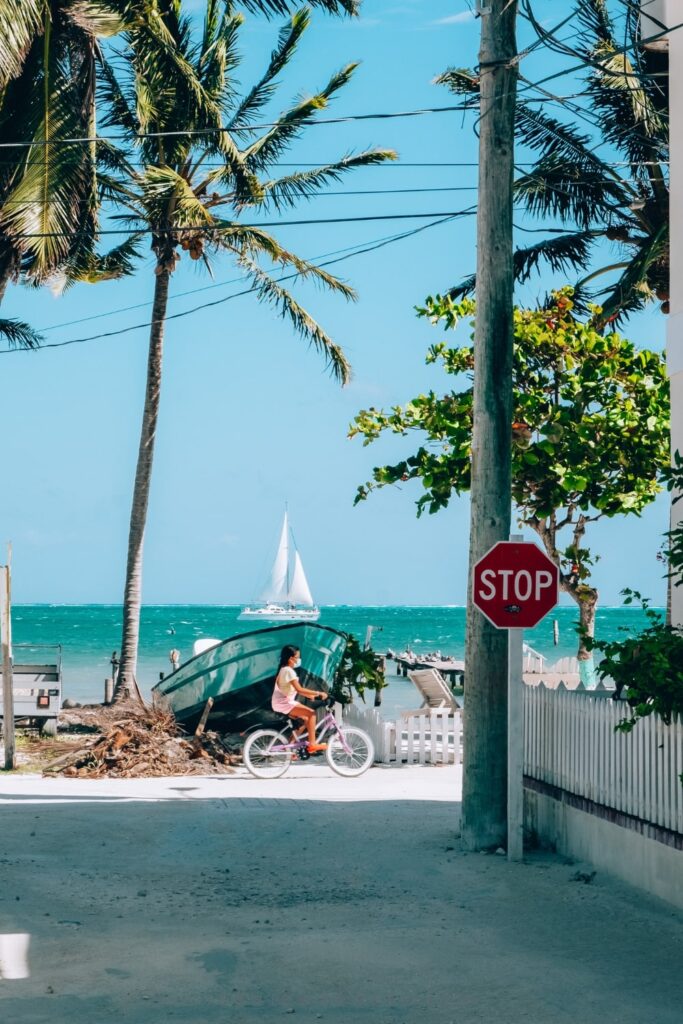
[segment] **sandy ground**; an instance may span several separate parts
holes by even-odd
[[[337,779],[324,767],[305,765],[282,780],[262,782],[243,777],[130,781],[45,780],[23,776],[0,778],[0,957],[4,933],[29,933],[28,977],[0,980],[0,1021],[22,1024],[166,1024],[252,1024],[290,1019],[302,1022],[397,1024],[680,1024],[683,1004],[683,914],[599,873],[589,885],[574,879],[585,867],[539,853],[514,866],[498,855],[464,855],[457,843],[460,781],[458,768],[374,769],[358,781]]]

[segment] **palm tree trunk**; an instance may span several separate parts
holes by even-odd
[[[509,538],[511,511],[511,447],[513,319],[513,253],[512,226],[516,77],[515,1],[494,0],[481,19],[481,115],[480,120],[479,207],[477,219],[477,311],[475,332],[470,539],[470,587],[473,566],[495,542]],[[481,850],[506,844],[507,823],[507,631],[495,629],[481,613],[474,610],[468,594],[466,649],[466,690],[462,822],[462,841],[467,850]]]
[[[139,694],[136,678],[141,607],[143,547],[160,398],[163,342],[170,276],[168,266],[160,262],[157,266],[149,350],[145,402],[130,521],[128,551],[123,608],[123,627],[120,664],[114,696],[115,701]]]

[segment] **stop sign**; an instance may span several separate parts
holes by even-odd
[[[557,565],[533,543],[502,541],[494,545],[474,566],[473,573],[472,599],[475,606],[498,628],[529,628],[535,626],[558,602],[559,571]]]

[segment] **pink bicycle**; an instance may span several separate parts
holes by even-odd
[[[253,776],[263,779],[280,777],[287,771],[293,761],[304,761],[312,757],[307,748],[308,741],[305,735],[299,738],[294,736],[294,729],[301,724],[288,719],[284,730],[280,732],[275,729],[263,728],[251,733],[244,744],[243,753],[244,763]],[[328,765],[338,774],[345,777],[356,777],[367,771],[374,761],[374,749],[372,738],[359,728],[339,726],[331,710],[333,701],[328,699],[326,713],[316,726],[316,741],[327,744],[325,755]]]

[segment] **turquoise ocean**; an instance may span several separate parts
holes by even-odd
[[[14,605],[12,620],[15,661],[32,661],[39,654],[16,645],[62,645],[63,696],[82,702],[101,701],[105,678],[111,674],[110,656],[121,646],[121,607],[116,605]],[[465,609],[461,607],[373,607],[329,606],[322,609],[319,622],[353,634],[363,642],[368,625],[374,626],[373,647],[380,653],[403,650],[408,646],[419,655],[437,651],[464,659]],[[169,651],[176,647],[181,653],[181,662],[190,656],[193,642],[201,636],[224,639],[258,626],[237,621],[239,607],[188,605],[145,606],[142,611],[138,679],[147,694],[162,672],[170,672]],[[572,607],[559,607],[534,629],[525,632],[525,642],[551,661],[576,654],[576,613]],[[612,640],[646,624],[642,610],[623,607],[597,609],[596,637]],[[416,695],[411,683],[390,675],[382,706],[388,710],[412,706]],[[553,620],[559,623],[559,645],[553,646]]]

